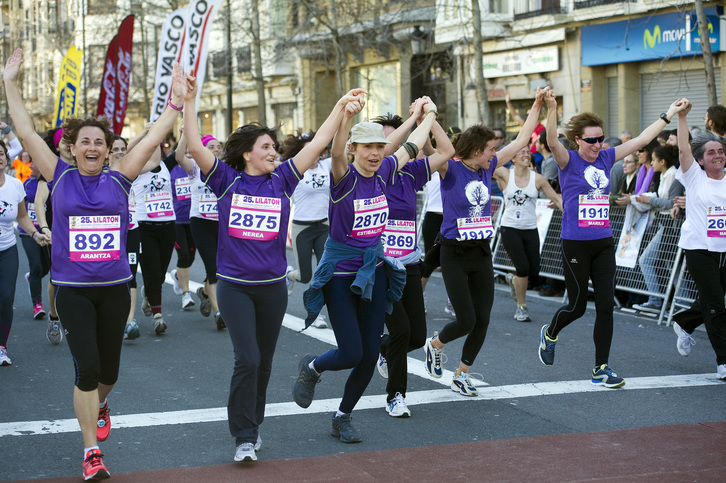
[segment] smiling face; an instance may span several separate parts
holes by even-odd
[[[70,147],[71,153],[79,169],[80,174],[87,176],[100,174],[102,170],[109,153],[104,133],[101,128],[93,126],[84,126],[79,130],[77,139],[74,145]]]
[[[349,145],[350,154],[354,156],[353,164],[359,173],[367,177],[373,176],[380,167],[381,162],[384,157],[385,143],[354,143]]]
[[[127,149],[126,143],[121,140],[117,139],[113,143],[111,151],[111,155],[114,161],[117,161],[123,158],[126,153]]]
[[[531,168],[532,164],[531,162],[532,156],[529,148],[522,148],[513,159],[515,166],[522,167],[526,167],[527,169]]]
[[[582,158],[590,161],[594,161],[603,147],[603,142],[596,142],[593,144],[588,143],[583,139],[590,138],[598,138],[604,135],[602,127],[596,126],[589,126],[584,128],[581,136],[576,136],[575,140],[578,146],[578,151]]]
[[[214,154],[215,157],[220,158],[222,157],[222,146],[221,144],[218,140],[214,139],[208,142],[206,146],[207,149]]]
[[[716,141],[710,141],[705,144],[703,158],[696,161],[704,168],[704,169],[709,177],[715,179],[722,179],[724,175],[724,164],[726,161],[726,155],[720,142]]]
[[[243,154],[246,164],[244,170],[247,174],[254,175],[259,175],[271,173],[275,168],[274,162],[276,158],[277,154],[274,141],[268,134],[263,134],[257,138],[252,150]]]
[[[21,154],[21,160],[24,164],[28,165],[32,161],[31,157],[27,151],[22,151]]]
[[[8,161],[7,154],[4,148],[0,147],[0,177],[3,177],[5,173],[5,170],[8,165]]]

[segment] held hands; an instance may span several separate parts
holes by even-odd
[[[178,62],[174,62],[172,76],[172,87],[173,97],[177,97],[177,103],[180,100],[186,100],[190,89],[189,76],[184,72],[182,67]]]
[[[365,105],[365,96],[369,93],[363,89],[355,88],[350,91],[337,102],[342,105],[344,109],[344,115],[351,118],[360,113]]]
[[[32,239],[40,246],[46,246],[51,244],[51,239],[47,236],[37,231],[33,234]]]
[[[541,107],[545,102],[545,97],[547,93],[551,91],[551,87],[547,86],[543,88],[538,87],[536,93],[535,100],[533,104],[533,107]]]
[[[674,206],[684,209],[686,208],[686,197],[685,195],[683,196],[675,196],[673,200]]]
[[[3,78],[5,82],[9,83],[13,83],[17,82],[19,71],[23,61],[22,58],[22,49],[18,48],[13,53],[7,60],[3,74]]]
[[[543,93],[543,99],[548,109],[549,110],[553,110],[557,108],[557,103],[555,93],[547,87]]]
[[[686,98],[682,98],[673,102],[669,108],[667,112],[668,119],[672,119],[673,116],[683,111],[686,115],[690,109],[692,105]]]

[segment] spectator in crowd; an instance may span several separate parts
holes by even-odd
[[[632,134],[631,132],[627,130],[623,130],[620,134],[619,139],[620,139],[622,143],[624,143],[632,139]]]
[[[704,119],[706,130],[713,132],[722,137],[726,136],[726,106],[718,105],[708,107],[705,118]]]

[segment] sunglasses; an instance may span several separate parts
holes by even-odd
[[[579,138],[589,144],[602,143],[605,138],[604,134],[603,136],[595,137]]]

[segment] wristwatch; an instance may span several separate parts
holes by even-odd
[[[665,121],[667,123],[665,124],[670,124],[671,121],[668,118],[666,113],[664,112],[660,114],[659,118]]]

